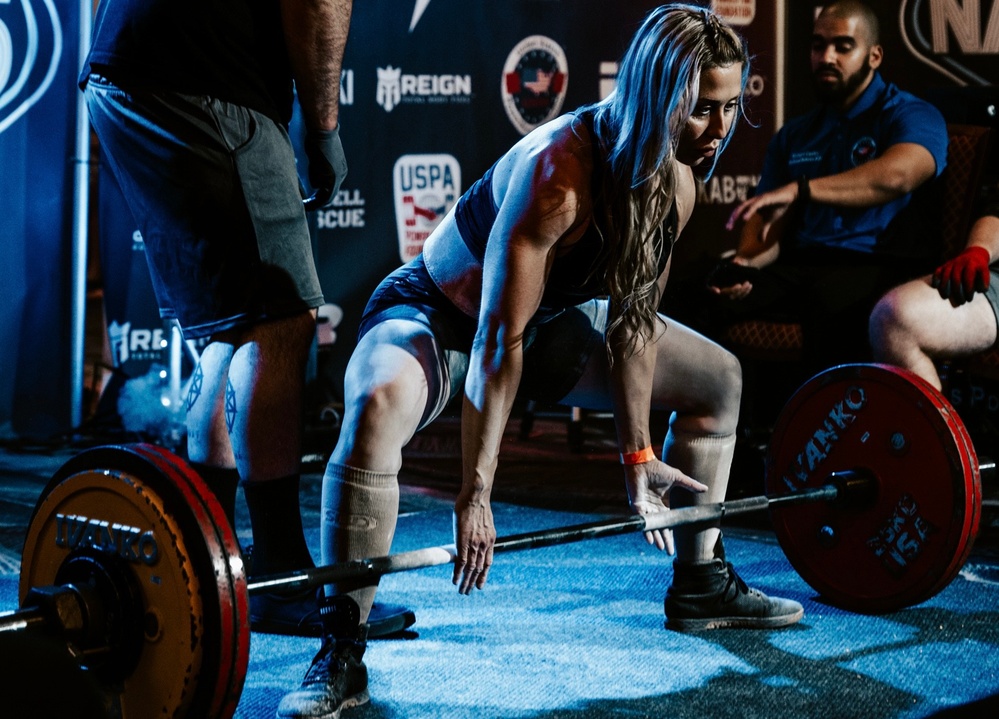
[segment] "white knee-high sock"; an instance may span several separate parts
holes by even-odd
[[[672,489],[670,497],[671,507],[712,504],[724,501],[736,442],[736,434],[722,435],[706,435],[670,429],[665,441],[663,453],[665,463],[675,467],[694,479],[708,485],[709,489],[703,493],[695,493],[680,489]],[[720,535],[719,523],[682,526],[675,529],[677,560],[687,562],[702,562],[711,560]]]
[[[327,466],[323,480],[321,533],[322,561],[326,564],[385,555],[389,553],[398,517],[399,493],[397,473],[375,472],[330,462]],[[366,622],[377,589],[378,577],[326,588],[327,594],[346,593],[356,600],[361,610],[361,621]]]

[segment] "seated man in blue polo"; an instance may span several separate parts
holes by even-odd
[[[825,6],[815,20],[811,45],[811,66],[819,105],[810,112],[787,122],[769,144],[756,196],[739,205],[730,216],[729,229],[742,226],[737,251],[709,280],[708,289],[713,295],[696,327],[718,336],[728,324],[752,317],[799,322],[804,332],[804,376],[843,362],[870,361],[867,337],[868,316],[876,301],[888,289],[931,270],[937,257],[938,213],[932,197],[946,163],[948,139],[945,119],[932,105],[884,81],[878,70],[883,57],[876,14],[859,0],[839,0]]]

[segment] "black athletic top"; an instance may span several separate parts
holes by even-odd
[[[160,89],[195,95],[208,95],[257,110],[285,125],[290,121],[293,101],[291,72],[277,0],[102,0],[98,6],[90,53],[80,78],[81,88],[92,70],[118,84],[151,89]]]
[[[594,217],[580,239],[565,254],[555,257],[535,320],[542,319],[606,293],[605,276],[607,255],[604,238]],[[481,263],[484,257],[486,245],[498,211],[492,195],[491,184],[495,163],[459,198],[455,208],[455,219],[460,235],[470,251]],[[678,220],[675,201],[666,219],[667,235],[658,264],[658,275],[664,270],[676,237]],[[592,145],[594,171],[591,183],[594,198],[599,197],[598,190],[606,164],[596,141]],[[582,110],[576,115],[594,137],[592,111]]]

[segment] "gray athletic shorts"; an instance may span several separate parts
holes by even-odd
[[[285,129],[269,117],[247,108],[208,97],[147,90],[122,89],[99,75],[91,75],[85,91],[90,116],[107,162],[115,176],[142,235],[161,317],[178,320],[187,338],[205,337],[223,331],[296,314],[323,305],[291,142]]]
[[[990,271],[990,280],[989,287],[984,294],[988,300],[997,319],[997,332],[999,332],[999,268],[992,267]]]

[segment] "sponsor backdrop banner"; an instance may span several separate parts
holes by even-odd
[[[418,254],[424,241],[462,193],[495,159],[531,129],[559,114],[604,97],[614,86],[617,62],[645,12],[660,3],[641,0],[507,0],[503,2],[471,3],[458,0],[369,0],[355,8],[341,82],[342,135],[351,169],[333,206],[312,216],[317,262],[327,302],[338,306],[337,340],[319,370],[338,394],[361,312],[372,289],[390,271]],[[674,273],[700,272],[705,262],[736,242],[723,225],[734,206],[754,190],[768,141],[782,119],[777,94],[778,63],[784,62],[787,113],[798,113],[812,104],[808,73],[808,32],[795,33],[791,28],[810,28],[814,3],[788,3],[781,0],[703,0],[727,18],[747,38],[754,61],[746,98],[749,124],[743,122],[715,172],[699,189],[698,206],[675,252]],[[992,82],[999,42],[998,0],[964,0],[963,4],[938,0],[883,2],[886,75],[919,92]],[[119,317],[108,316],[112,332],[121,335],[123,350],[155,331],[146,319],[131,319],[126,313],[131,305],[144,318],[150,313],[130,291]],[[131,355],[130,374],[157,360],[155,345]],[[136,245],[116,240],[118,252]],[[138,261],[142,252],[128,252]]]
[[[501,2],[467,2],[463,0],[366,0],[355,8],[342,76],[342,134],[349,162],[349,175],[332,207],[313,216],[314,244],[324,292],[341,324],[319,370],[338,394],[363,305],[379,280],[420,251],[422,243],[464,190],[526,132],[559,114],[605,96],[614,86],[617,61],[645,12],[659,3],[640,0],[505,0]],[[725,15],[748,40],[754,61],[748,94],[749,126],[743,122],[715,174],[699,191],[697,209],[677,248],[674,270],[679,275],[735,243],[723,225],[733,206],[754,190],[767,141],[780,121],[777,75],[784,72],[784,117],[809,107],[808,31],[814,4],[781,0],[703,0]],[[54,149],[71,122],[72,72],[51,96],[54,107],[30,123],[16,116],[44,79],[21,83],[24,46],[12,17],[30,5],[40,17],[47,4],[42,0],[0,0],[0,19],[12,28],[11,62],[0,32],[0,153],[6,182],[12,168],[48,162],[53,177],[44,182],[17,178],[4,198],[4,223],[14,221],[13,236],[26,238],[0,272],[12,272],[9,303],[23,305],[16,318],[0,317],[4,341],[11,342],[11,322],[21,324],[30,273],[18,265],[30,246],[34,268],[42,219],[51,225],[45,241],[60,247],[70,232],[58,232],[69,203],[67,152]],[[921,94],[936,88],[987,87],[995,81],[999,39],[999,0],[885,0],[883,37],[886,48],[886,76]],[[147,282],[141,243],[112,183],[101,184],[101,221],[109,328],[116,361],[131,376],[138,376],[154,363],[165,364],[156,332],[161,329]],[[37,330],[60,321],[60,309],[33,307],[35,335],[24,341],[39,342]],[[31,289],[32,306],[68,284],[58,279],[41,290]],[[16,129],[19,152],[5,143]],[[47,340],[49,351],[64,351]],[[28,202],[43,207],[27,212]],[[22,149],[30,145],[31,163]]]
[[[390,271],[419,254],[424,241],[466,188],[523,135],[557,115],[605,96],[613,88],[617,61],[645,13],[659,3],[642,0],[509,0],[505,2],[471,3],[454,0],[367,0],[355,8],[341,81],[341,126],[350,172],[331,208],[312,214],[317,263],[327,302],[337,306],[336,341],[319,369],[337,397],[342,391],[342,378],[365,302],[377,283]],[[155,304],[140,275],[145,271],[142,246],[113,181],[101,173],[102,249],[109,279],[105,294],[113,360],[131,378],[165,363],[165,349],[158,345]],[[719,205],[745,195],[762,156],[755,150],[727,161],[732,169],[712,182],[704,200]],[[773,10],[760,16],[753,0],[723,0],[715,4],[748,36],[762,28],[764,34],[752,45],[773,46]],[[772,132],[773,109],[758,113],[759,131]],[[755,75],[753,91],[760,95],[771,80]],[[300,126],[295,122],[291,134],[301,144]],[[773,73],[772,52],[761,66]]]
[[[522,0],[482,3],[453,0],[369,0],[355,9],[343,70],[341,105],[342,136],[351,169],[333,207],[315,216],[317,258],[326,300],[341,307],[344,312],[330,369],[333,383],[339,386],[363,307],[372,289],[387,273],[417,254],[426,238],[460,196],[506,149],[535,127],[567,111],[601,98],[613,89],[618,60],[645,13],[660,3],[634,0]],[[734,142],[713,179],[703,188],[699,201],[704,207],[681,243],[688,247],[719,236],[728,212],[755,184],[764,146],[758,138],[770,137],[774,129],[775,8],[773,1],[717,0],[712,4],[729,18],[747,38],[756,57],[751,89],[751,116],[756,128],[743,126],[738,133],[747,143]]]
[[[0,0],[0,187],[0,239],[3,259],[0,263],[0,289],[3,298],[0,325],[0,425],[19,434],[44,436],[67,429],[71,419],[70,349],[73,163],[79,19],[79,3],[50,0]]]
[[[156,365],[167,365],[168,355],[165,343],[168,339],[169,326],[160,319],[145,258],[143,241],[110,169],[105,163],[101,162],[99,169],[99,186],[100,250],[102,273],[105,278],[104,304],[110,353],[114,365],[130,377],[140,377]]]

